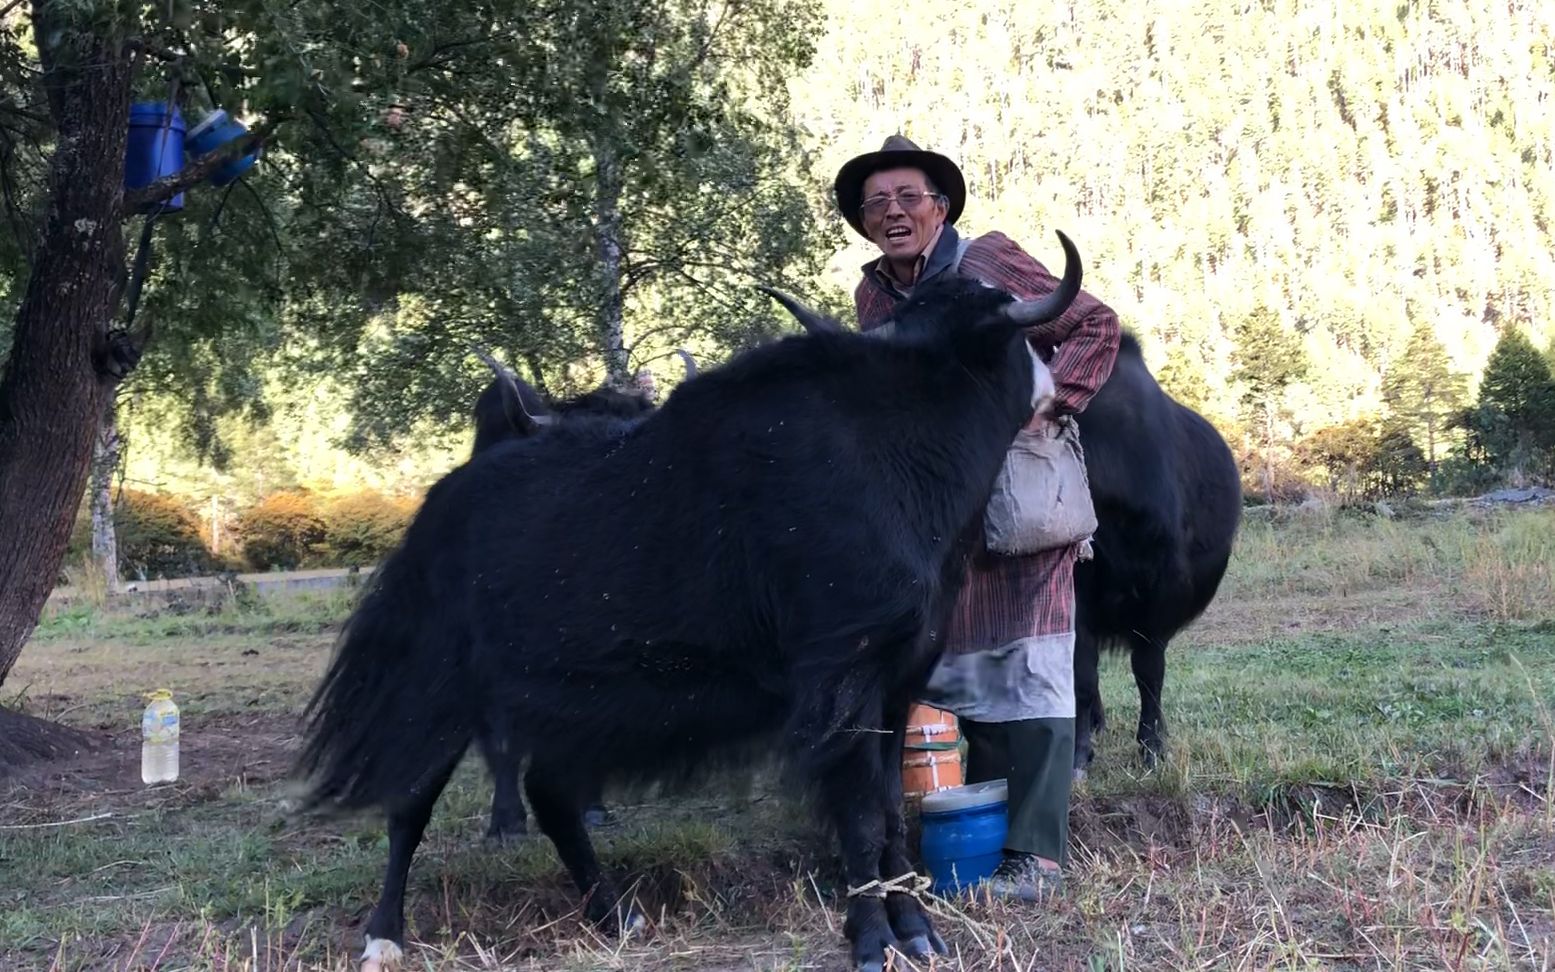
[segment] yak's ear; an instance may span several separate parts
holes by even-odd
[[[1002,331],[1010,329],[1020,329],[1049,322],[1061,316],[1073,301],[1081,289],[1082,273],[1081,261],[1077,249],[1071,240],[1061,231],[1057,231],[1065,256],[1064,274],[1057,289],[1046,297],[1036,300],[1017,300],[1005,305],[1000,316],[987,322],[985,326],[994,327]]]
[[[505,416],[512,429],[524,435],[530,435],[553,422],[553,417],[538,410],[532,412],[525,402],[523,392],[528,386],[511,371],[499,363],[489,354],[478,348],[472,348],[473,353],[489,366],[496,377]],[[532,395],[538,400],[538,395],[529,389]]]
[[[795,317],[809,334],[842,333],[847,330],[841,323],[829,316],[821,314],[811,309],[796,299],[776,289],[757,284],[756,289],[778,301],[791,315]]]

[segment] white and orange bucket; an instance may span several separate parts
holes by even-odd
[[[930,794],[962,785],[964,781],[959,728],[956,718],[952,713],[919,703],[913,705],[909,712],[903,755],[903,795],[906,800],[915,802]]]

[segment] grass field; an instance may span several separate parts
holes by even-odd
[[[1171,759],[1155,774],[1141,771],[1131,743],[1137,702],[1124,658],[1105,659],[1103,687],[1111,721],[1091,776],[1077,787],[1072,822],[1075,861],[1066,898],[1038,911],[963,900],[935,905],[954,954],[936,969],[1553,969],[1555,956],[1555,509],[1397,520],[1310,511],[1248,521],[1218,603],[1170,648],[1167,682]],[[350,969],[383,867],[386,842],[378,820],[323,824],[289,818],[283,807],[297,712],[327,660],[332,628],[348,608],[344,594],[253,603],[110,610],[77,601],[49,617],[5,688],[4,704],[113,735],[113,745],[67,766],[33,768],[0,782],[0,969]],[[832,846],[802,809],[760,776],[675,798],[622,794],[614,823],[595,833],[606,863],[628,877],[656,917],[648,939],[621,946],[580,926],[567,880],[543,837],[498,850],[481,843],[490,788],[480,767],[468,761],[440,805],[411,877],[410,969],[834,970],[846,968]],[[151,789],[138,782],[140,692],[172,687],[184,711],[183,779]]]

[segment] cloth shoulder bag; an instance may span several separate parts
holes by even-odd
[[[1086,541],[1093,536],[1097,523],[1076,422],[1067,414],[1036,429],[1018,432],[998,475],[984,515],[986,548],[998,555],[1018,556]]]
[[[1091,553],[1089,542],[1097,525],[1077,422],[1067,414],[1036,429],[1020,431],[1006,455],[984,514],[985,544],[993,554],[1019,556],[1084,542],[1080,556],[1088,560]],[[956,273],[971,239],[962,238],[949,272]]]

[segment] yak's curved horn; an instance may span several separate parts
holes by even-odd
[[[698,366],[693,356],[687,351],[683,349],[676,349],[674,353],[681,358],[684,364],[686,373],[684,377],[688,380],[697,376],[698,372]]]
[[[1045,298],[1029,301],[1017,300],[1005,306],[1005,315],[1010,321],[1025,326],[1045,323],[1061,316],[1078,294],[1081,288],[1082,270],[1078,252],[1074,244],[1062,231],[1057,231],[1065,256],[1065,268],[1063,277],[1057,290]]]
[[[487,351],[477,346],[472,345],[469,350],[490,368],[498,379],[506,381],[517,381],[516,374],[499,362]]]
[[[778,301],[810,334],[841,333],[847,330],[833,318],[814,311],[796,299],[776,289],[762,285],[757,285],[756,289]]]
[[[552,424],[554,417],[547,414],[538,414],[531,412],[525,403],[521,387],[523,383],[514,372],[499,362],[487,352],[480,348],[471,346],[471,351],[494,372],[500,392],[504,413],[510,425],[516,430],[526,435],[531,434],[540,428]]]

